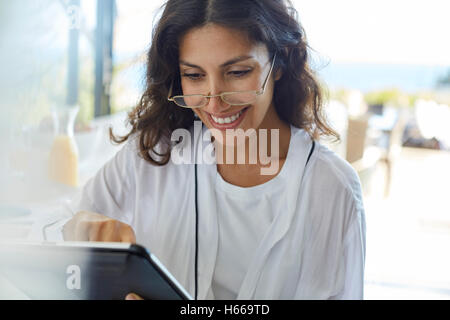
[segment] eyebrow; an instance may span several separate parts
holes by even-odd
[[[228,61],[220,65],[221,68],[223,68],[227,66],[232,65],[238,62],[241,62],[252,58],[254,57],[249,55],[247,56],[239,56]],[[189,67],[202,69],[201,67],[194,64],[192,64],[183,60],[180,60],[179,63],[181,64]]]

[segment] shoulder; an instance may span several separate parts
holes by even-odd
[[[356,201],[358,205],[362,205],[362,193],[360,180],[358,175],[354,168],[345,160],[339,156],[333,151],[316,141],[315,144],[315,149],[310,161],[310,169],[307,173],[311,182],[322,187],[329,186],[325,189],[335,192],[344,192],[354,201]]]
[[[358,226],[361,221],[365,220],[365,212],[363,202],[361,183],[358,174],[349,163],[327,147],[315,141],[315,149],[312,155],[303,179],[303,189],[304,195],[303,199],[308,203],[309,218],[312,225],[329,225],[330,229],[337,231],[339,235],[337,239],[343,239],[344,235],[354,226]]]
[[[134,176],[135,184],[144,185],[147,187],[157,185],[164,183],[165,185],[170,183],[177,186],[181,186],[180,181],[184,181],[191,171],[190,163],[183,163],[178,161],[173,157],[179,152],[178,148],[183,148],[183,144],[177,145],[169,149],[170,155],[169,161],[165,164],[159,165],[151,162],[144,158],[142,154],[141,139],[139,135],[135,135],[130,137],[122,150],[124,153],[123,160],[130,176]],[[146,151],[155,161],[162,161],[164,157],[163,156],[168,150],[168,145],[170,142],[160,140],[155,146],[153,150]]]
[[[139,152],[138,137],[135,135],[131,135],[128,139],[120,145],[117,146],[118,150],[115,155],[103,168],[114,168],[119,169],[120,173],[125,176],[129,176],[133,174],[134,171],[139,160]]]
[[[123,161],[126,161],[129,166],[133,165],[135,168],[140,167],[138,168],[146,167],[151,168],[159,166],[152,164],[143,157],[143,152],[142,142],[147,139],[141,136],[141,133],[135,133],[130,136],[124,144],[122,149],[116,154],[121,157]],[[162,154],[166,152],[167,146],[166,147],[167,142],[160,140],[155,146],[153,150],[149,150],[148,153],[152,158],[158,161],[162,160]]]
[[[303,129],[292,127],[294,143],[297,154],[301,154],[304,157],[310,156],[308,163],[303,174],[304,185],[308,188],[318,188],[321,195],[325,192],[330,193],[336,192],[343,193],[348,193],[356,201],[362,201],[362,196],[360,180],[358,175],[354,168],[345,160],[319,141],[314,141],[314,149],[312,149],[311,138],[307,132]]]
[[[301,197],[306,216],[305,224],[309,226],[308,234],[312,237],[326,237],[329,241],[343,244],[352,239],[352,236],[359,233],[365,235],[365,211],[363,201],[361,184],[358,174],[349,163],[327,147],[315,141],[315,148],[305,171],[302,183],[302,193]]]
[[[345,160],[327,147],[316,142],[317,150],[311,172],[312,183],[315,187],[326,191],[321,194],[322,198],[328,199],[330,209],[323,213],[331,216],[330,221],[336,222],[341,221],[342,225],[336,229],[342,228],[343,242],[346,244],[353,243],[353,245],[361,243],[365,252],[365,244],[366,222],[362,188],[359,176],[355,169]]]

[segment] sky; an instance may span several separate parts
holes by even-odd
[[[310,45],[322,55],[336,62],[388,63],[397,64],[446,65],[450,65],[450,21],[449,17],[450,9],[450,0],[444,0],[309,0],[293,0],[294,5],[299,13],[300,20],[306,32]]]

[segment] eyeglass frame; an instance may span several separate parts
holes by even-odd
[[[255,93],[255,98],[260,95],[264,94],[270,76],[273,70],[275,62],[276,56],[276,52],[273,58],[271,67],[267,76],[260,90],[239,91],[223,92],[219,94],[215,95],[192,94],[188,95],[178,95],[170,97],[172,93],[173,87],[173,81],[170,87],[168,97],[167,96],[168,101],[174,102],[178,106],[183,108],[192,109],[202,108],[208,104],[210,99],[216,97],[221,97],[221,100],[227,104],[235,106],[240,106],[248,104],[253,102],[242,103],[238,104],[231,104],[224,100],[224,95],[227,95],[239,93]],[[192,107],[179,105],[175,100],[175,98],[193,97],[194,96],[200,96],[207,99],[204,105]]]

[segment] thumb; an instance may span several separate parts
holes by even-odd
[[[144,299],[139,296],[133,293],[131,293],[127,295],[125,299],[126,300],[142,300]]]

